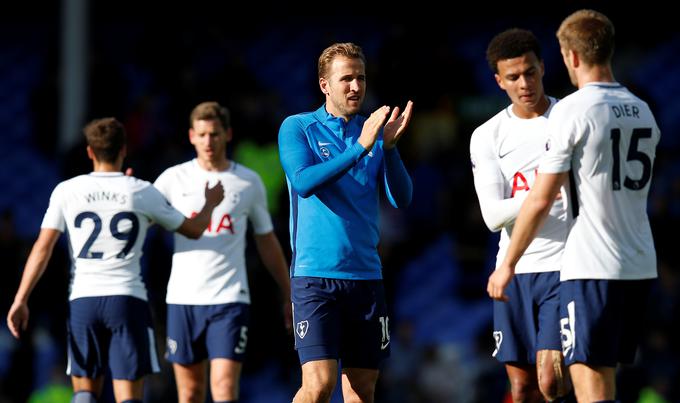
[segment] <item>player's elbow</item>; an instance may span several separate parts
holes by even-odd
[[[314,189],[312,186],[305,184],[305,181],[298,179],[300,178],[296,178],[290,181],[291,187],[296,194],[303,198],[308,198],[314,194]]]
[[[501,231],[504,226],[503,223],[491,221],[487,219],[483,219],[488,229],[492,232],[497,232]]]
[[[532,210],[536,211],[541,214],[547,214],[550,210],[553,204],[554,200],[551,198],[541,197],[539,196],[531,197],[531,194],[527,202]]]

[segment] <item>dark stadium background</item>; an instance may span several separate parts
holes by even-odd
[[[235,6],[192,3],[145,5],[129,2],[71,0],[42,5],[4,4],[0,19],[0,313],[7,314],[29,249],[35,238],[52,189],[60,180],[91,171],[78,128],[94,117],[115,116],[125,123],[129,137],[129,165],[138,177],[153,181],[164,168],[194,156],[187,139],[188,115],[195,103],[213,99],[232,109],[234,140],[230,145],[231,157],[258,170],[267,184],[277,233],[284,245],[288,245],[288,199],[275,148],[279,123],[290,114],[316,109],[322,101],[316,78],[316,60],[322,49],[336,40],[360,43],[367,56],[368,89],[365,112],[383,104],[403,106],[408,98],[415,101],[415,116],[399,148],[414,181],[414,203],[405,211],[383,208],[381,249],[391,315],[392,353],[381,376],[376,402],[501,402],[508,388],[502,366],[489,357],[492,348],[490,300],[484,294],[486,279],[493,267],[496,239],[483,225],[473,187],[467,145],[472,130],[509,102],[496,85],[483,57],[487,42],[496,32],[515,26],[533,30],[542,42],[546,71],[544,82],[547,94],[560,97],[572,92],[553,32],[569,12],[587,6],[607,13],[617,28],[614,76],[651,105],[663,133],[654,167],[649,209],[658,253],[660,281],[652,294],[642,347],[636,365],[620,370],[619,391],[622,402],[680,401],[680,346],[676,340],[680,330],[680,265],[675,248],[680,217],[680,66],[680,33],[669,7],[659,2],[612,2],[492,3],[423,14],[409,6],[396,17],[364,14],[360,4],[319,4],[322,15],[264,16],[234,11]],[[50,401],[43,396],[66,392],[64,325],[67,303],[68,266],[66,242],[62,239],[45,275],[31,297],[31,328],[20,342],[10,336],[3,319],[0,329],[0,402]],[[242,402],[290,402],[301,376],[291,337],[284,331],[275,286],[251,248],[247,251],[253,301],[253,317],[242,383]],[[164,349],[164,293],[170,265],[171,235],[155,228],[147,238],[144,269],[161,355]],[[164,363],[163,374],[148,377],[146,402],[171,402],[176,400],[171,368]]]

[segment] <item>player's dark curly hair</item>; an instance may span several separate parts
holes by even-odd
[[[123,125],[116,119],[112,117],[108,117],[94,120],[87,124],[83,130],[85,136],[88,144],[99,161],[110,163],[115,163],[121,150],[125,146],[126,140],[126,133]]]
[[[497,63],[502,60],[519,57],[529,52],[533,52],[539,60],[542,60],[540,45],[534,34],[530,31],[523,29],[513,28],[502,32],[493,37],[487,48],[486,56],[489,66],[494,73],[498,73]]]

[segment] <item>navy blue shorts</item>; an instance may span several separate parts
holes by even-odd
[[[293,306],[293,318],[295,329],[295,346],[302,364],[309,361],[328,359],[340,360],[342,367],[377,369],[381,361],[389,356],[390,347],[389,322],[385,300],[384,288],[381,280],[348,280],[308,277],[296,277],[291,279],[291,295]]]
[[[506,294],[509,298],[508,302],[494,301],[494,329],[493,334],[496,344],[496,348],[492,355],[501,362],[514,362],[522,364],[535,364],[537,350],[561,350],[561,344],[559,326],[560,321],[559,300],[559,290],[560,284],[558,271],[553,272],[517,274],[513,277],[506,290]]]
[[[69,302],[70,310],[67,325],[68,333],[67,337],[68,357],[67,374],[80,377],[95,378],[104,374],[108,363],[113,379],[136,380],[150,373],[160,371],[151,318],[147,302],[131,296],[105,296],[103,297],[84,297]]]
[[[561,326],[563,353],[567,365],[579,362],[594,366],[616,367],[618,363],[633,363],[644,325],[644,318],[650,290],[654,280],[570,280],[562,282],[560,290],[561,308]]]
[[[168,304],[167,317],[166,359],[171,362],[186,365],[197,363],[206,359],[225,358],[242,362],[246,351],[248,326],[250,315],[250,305],[243,303],[229,303],[213,305],[188,305]]]

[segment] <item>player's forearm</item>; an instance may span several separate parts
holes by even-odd
[[[521,196],[505,199],[496,199],[484,196],[478,192],[481,213],[484,221],[490,231],[495,232],[499,231],[504,227],[515,222],[521,208],[522,204],[525,199],[525,196]]]
[[[392,148],[384,151],[385,181],[386,192],[390,202],[394,207],[399,208],[405,207],[410,204],[412,197],[413,187],[411,179],[404,165],[396,148]]]
[[[200,212],[191,218],[186,218],[177,231],[181,234],[192,239],[199,239],[209,224],[214,207],[212,206],[205,205]]]
[[[255,236],[258,252],[266,268],[279,286],[284,300],[290,300],[290,282],[288,270],[282,248],[275,234],[271,232],[269,233]]]
[[[530,193],[522,205],[511,234],[511,240],[503,263],[513,268],[517,263],[535,237],[542,225],[552,206],[553,200],[540,197],[536,197]]]
[[[49,230],[43,229],[40,234],[30,253],[23,271],[22,278],[14,300],[18,302],[27,303],[30,296],[33,290],[43,274],[51,257],[54,245],[60,233],[55,230]]]
[[[359,143],[355,143],[355,145],[347,149],[341,154],[330,160],[319,163],[316,162],[306,154],[312,151],[307,150],[294,152],[288,152],[286,156],[282,158],[282,164],[294,190],[303,197],[308,197],[314,194],[320,188],[327,184],[334,182],[350,170],[367,152]]]

